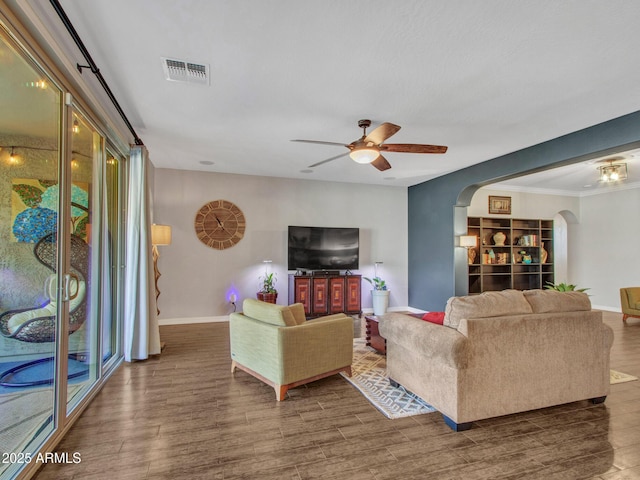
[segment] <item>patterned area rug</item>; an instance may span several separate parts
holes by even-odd
[[[638,378],[632,375],[627,374],[613,370],[610,370],[610,384],[615,384],[633,381],[638,379]]]
[[[434,412],[434,408],[412,393],[406,391],[403,387],[395,388],[390,385],[386,373],[386,357],[378,353],[370,347],[367,348],[365,339],[357,338],[354,342],[354,354],[352,368],[352,378],[343,373],[343,377],[362,393],[376,408],[388,418],[393,419]]]

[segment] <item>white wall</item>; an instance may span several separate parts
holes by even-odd
[[[581,197],[581,216],[578,224],[569,225],[570,246],[569,255],[569,276],[582,286],[590,288],[591,301],[594,307],[619,310],[620,306],[619,291],[620,287],[640,286],[640,255],[638,248],[640,241],[640,189],[616,190],[611,193]]]
[[[238,309],[245,297],[254,298],[259,288],[259,277],[264,270],[263,260],[270,259],[277,276],[278,304],[288,304],[287,247],[287,225],[300,225],[360,228],[360,274],[373,277],[373,262],[384,261],[381,274],[391,287],[390,306],[408,306],[407,269],[408,248],[407,237],[407,189],[403,187],[387,187],[299,180],[166,169],[155,169],[154,223],[172,225],[172,245],[160,248],[159,269],[162,275],[159,281],[160,296],[158,304],[161,311],[159,318],[162,323],[178,319],[205,320],[226,315],[233,310],[227,300],[229,292],[234,288],[238,293]],[[215,199],[226,199],[238,205],[245,215],[247,226],[244,239],[232,248],[220,251],[207,247],[197,239],[193,225],[196,212],[205,204]],[[370,284],[363,281],[363,308],[371,308]]]
[[[640,255],[636,252],[640,233],[640,216],[638,212],[640,201],[640,188],[613,190],[609,193],[581,197],[573,196],[550,195],[498,190],[493,190],[486,187],[479,190],[474,196],[468,210],[468,216],[498,216],[488,214],[488,195],[512,196],[512,218],[536,218],[553,219],[558,212],[569,211],[575,215],[575,223],[568,223],[567,241],[568,255],[568,271],[567,278],[556,278],[557,282],[566,282],[575,284],[582,288],[589,288],[592,305],[597,308],[620,311],[619,288],[640,285]]]
[[[478,190],[473,197],[471,204],[468,208],[468,216],[477,217],[505,217],[525,219],[553,219],[556,213],[563,210],[571,210],[579,219],[580,213],[580,201],[579,197],[552,195],[545,195],[523,192],[493,190],[487,187]],[[512,209],[511,215],[489,215],[488,210],[488,199],[489,195],[506,196],[511,197]]]

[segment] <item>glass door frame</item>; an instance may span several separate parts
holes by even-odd
[[[126,187],[128,179],[128,155],[122,152],[126,145],[121,139],[105,133],[108,128],[102,128],[91,109],[86,107],[81,96],[72,96],[73,89],[68,86],[69,82],[11,11],[0,10],[0,29],[19,54],[35,66],[61,93],[59,100],[59,111],[58,183],[60,187],[58,221],[58,242],[57,271],[61,276],[70,272],[70,246],[68,241],[71,231],[69,219],[71,212],[71,176],[73,113],[79,111],[92,125],[101,138],[101,143],[97,158],[92,159],[95,176],[95,188],[99,189],[96,197],[101,217],[103,205],[105,164],[107,148],[118,155],[122,165],[118,186],[119,205],[118,218],[119,226],[117,250],[117,293],[113,313],[116,317],[116,343],[113,356],[103,364],[102,357],[102,340],[96,341],[97,357],[96,377],[86,395],[67,413],[67,378],[69,343],[68,338],[69,302],[64,300],[64,290],[59,286],[56,292],[58,314],[55,350],[56,354],[53,415],[53,429],[44,430],[29,440],[24,448],[35,453],[52,451],[78,418],[111,374],[123,362],[122,339],[122,320],[124,253],[124,213],[126,209]],[[33,462],[6,471],[10,478],[30,478],[40,466]],[[97,307],[98,326],[98,339],[102,336],[102,322],[114,320],[101,318],[102,304]],[[97,272],[95,288],[102,292],[101,275]],[[100,259],[104,247],[101,239],[98,244]]]
[[[125,260],[125,248],[126,214],[127,210],[126,195],[128,156],[125,155],[106,137],[104,152],[106,161],[108,160],[111,153],[119,163],[117,183],[117,203],[116,221],[118,226],[116,246],[114,253],[116,257],[112,261],[116,268],[113,277],[116,283],[111,285],[116,292],[114,305],[112,305],[112,320],[115,316],[115,333],[113,337],[115,341],[114,350],[110,358],[106,361],[102,360],[102,374],[106,375],[122,363],[123,355],[123,326],[122,322],[124,309],[124,282]],[[103,174],[106,178],[105,170],[109,166],[104,164]]]

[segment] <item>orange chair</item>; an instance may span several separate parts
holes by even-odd
[[[633,317],[640,318],[640,287],[627,287],[620,289],[620,294],[623,317],[623,322],[629,317]]]

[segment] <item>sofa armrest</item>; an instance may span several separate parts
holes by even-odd
[[[348,317],[346,314],[342,313],[336,313],[338,314],[333,314],[315,318],[306,321],[306,324],[319,323],[325,321],[333,321],[338,319],[347,318],[353,320],[352,317]]]
[[[424,358],[436,360],[456,369],[467,368],[469,359],[469,352],[468,339],[458,331],[452,328],[424,321],[408,315],[396,313],[389,313],[379,317],[379,333],[389,342],[396,343],[410,350],[419,352]]]
[[[302,325],[279,329],[279,350],[281,351],[284,370],[284,383],[310,377],[351,365],[353,358],[353,321],[351,317],[341,316],[323,321],[310,321]]]

